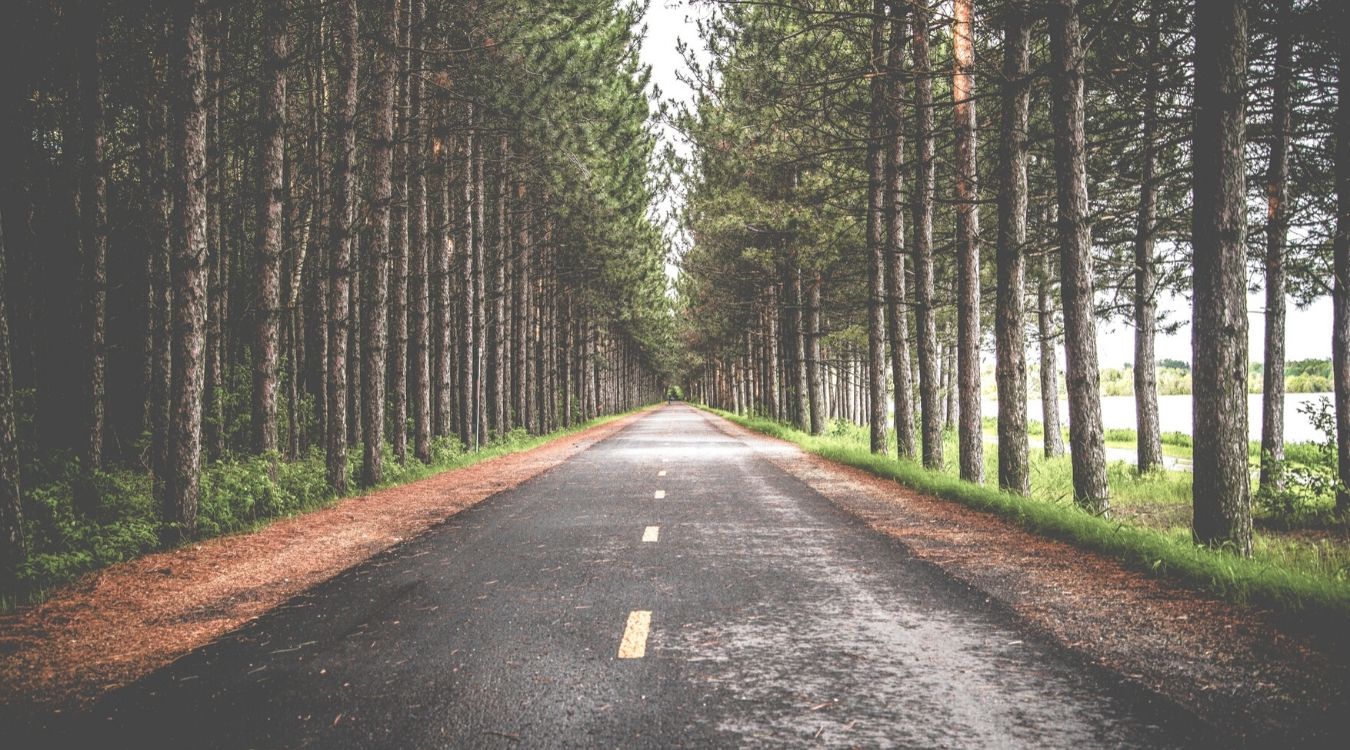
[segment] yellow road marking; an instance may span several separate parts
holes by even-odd
[[[633,611],[629,614],[617,656],[621,659],[630,659],[641,658],[645,656],[647,638],[650,629],[651,611]]]
[[[642,539],[643,542],[657,542],[659,539],[659,526],[646,526]]]
[[[660,499],[664,499],[666,494],[664,490],[656,490],[654,494],[654,498],[658,500]]]
[[[658,477],[662,477],[666,476],[666,470],[660,470],[658,473]]]

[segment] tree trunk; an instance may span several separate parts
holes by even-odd
[[[886,453],[887,430],[885,400],[886,381],[884,360],[885,312],[884,280],[885,276],[884,204],[885,195],[883,131],[886,119],[885,35],[886,29],[886,5],[884,0],[873,0],[871,24],[871,50],[869,65],[870,99],[866,165],[868,180],[868,200],[866,222],[866,240],[868,249],[867,284],[867,333],[868,339],[867,386],[870,397],[868,418],[871,453]]]
[[[473,212],[474,201],[473,172],[474,133],[471,128],[465,133],[462,150],[464,167],[463,186],[463,201],[464,213],[462,243],[459,259],[461,305],[459,315],[461,330],[459,345],[459,420],[458,428],[460,441],[466,447],[472,447],[474,398],[472,389],[473,379],[473,354],[475,346],[473,260],[474,235],[478,231]],[[473,120],[472,104],[467,112],[470,125]]]
[[[814,277],[808,286],[808,308],[806,318],[806,342],[809,398],[810,404],[810,430],[813,435],[823,434],[826,423],[824,387],[822,383],[820,338],[821,334],[821,274],[815,271]]]
[[[1095,321],[1093,315],[1092,243],[1087,192],[1083,54],[1076,0],[1057,0],[1049,6],[1052,67],[1051,105],[1054,131],[1061,260],[1061,287],[1065,320],[1066,376],[1070,415],[1070,451],[1072,460],[1075,502],[1095,513],[1103,514],[1110,510],[1101,409]]]
[[[1157,101],[1159,94],[1158,60],[1160,0],[1151,0],[1149,14],[1149,35],[1146,52],[1147,69],[1144,98],[1143,149],[1140,183],[1140,200],[1134,252],[1134,298],[1135,332],[1134,381],[1137,433],[1137,468],[1140,473],[1145,473],[1163,464],[1157,394],[1157,382],[1155,358],[1156,304],[1155,294],[1156,272],[1154,254],[1158,185],[1156,176],[1157,162]]]
[[[363,337],[363,461],[362,484],[367,487],[377,486],[383,479],[383,439],[385,394],[387,302],[390,244],[390,214],[392,202],[392,155],[397,70],[399,0],[385,0],[379,18],[374,63],[378,77],[376,81],[371,156],[372,172],[371,229],[370,250],[363,279],[362,321]]]
[[[398,68],[396,132],[394,146],[394,195],[391,207],[389,314],[389,370],[388,374],[390,438],[393,453],[399,464],[407,464],[408,368],[408,245],[409,179],[410,155],[420,159],[422,152],[413,147],[409,139],[409,127],[411,71],[411,11],[408,0],[400,0]]]
[[[1197,542],[1213,546],[1230,546],[1242,556],[1250,555],[1252,529],[1248,464],[1247,384],[1247,340],[1244,167],[1243,144],[1247,31],[1244,0],[1217,0],[1199,7],[1196,19],[1193,220],[1193,360],[1194,510],[1193,533]]]
[[[84,257],[85,295],[89,369],[86,395],[86,443],[84,447],[84,472],[102,470],[106,401],[105,390],[107,279],[107,249],[108,239],[106,186],[107,180],[104,159],[103,113],[98,52],[98,41],[103,21],[100,3],[89,3],[74,12],[79,36],[75,49],[77,71],[80,120],[79,156],[80,161],[79,198],[80,243]],[[91,495],[87,499],[92,502],[97,499]]]
[[[1040,388],[1042,407],[1043,439],[1043,450],[1046,458],[1055,458],[1063,455],[1065,451],[1059,418],[1058,385],[1058,368],[1052,288],[1052,256],[1048,253],[1042,257],[1038,282],[1038,295],[1037,318],[1040,359]]]
[[[259,139],[255,237],[257,297],[254,308],[256,319],[254,359],[252,433],[254,451],[263,454],[277,451],[277,400],[281,298],[280,294],[283,217],[285,144],[287,38],[288,13],[284,0],[265,3],[263,22],[265,37],[263,45],[262,73],[258,104],[258,131]]]
[[[1337,80],[1338,103],[1335,125],[1335,180],[1337,196],[1337,218],[1333,249],[1333,366],[1338,474],[1336,512],[1343,517],[1350,512],[1350,105],[1345,90],[1347,68],[1350,64],[1350,36],[1342,33],[1339,37]],[[1339,15],[1343,24],[1347,15],[1343,6]]]
[[[340,14],[336,22],[339,34],[338,68],[340,97],[335,124],[330,238],[329,329],[328,358],[328,396],[326,448],[328,483],[339,496],[347,492],[347,367],[350,320],[349,289],[351,282],[351,227],[354,201],[353,166],[356,143],[355,122],[358,76],[358,13],[356,0],[344,0],[339,4]]]
[[[983,438],[980,405],[980,275],[977,168],[976,157],[976,117],[974,95],[974,14],[972,0],[953,0],[953,92],[956,150],[954,166],[955,172],[957,280],[957,358],[960,413],[959,426],[959,453],[960,477],[968,482],[983,483]]]
[[[935,191],[932,95],[928,41],[929,10],[921,2],[913,8],[911,51],[914,82],[914,137],[915,147],[912,210],[916,337],[919,379],[922,463],[928,469],[939,469],[943,466],[942,413],[938,368],[940,355],[937,343],[934,307],[935,293],[932,247],[933,204]]]
[[[0,595],[12,596],[17,593],[14,583],[17,571],[27,558],[26,542],[24,538],[20,470],[13,397],[14,387],[10,350],[7,304],[6,248],[4,229],[4,216],[0,214]]]
[[[441,168],[437,178],[436,192],[441,208],[441,228],[438,234],[441,240],[434,249],[431,264],[431,295],[430,308],[434,316],[432,328],[435,342],[431,373],[434,406],[431,410],[434,422],[428,432],[438,437],[452,435],[451,418],[453,410],[451,377],[453,366],[454,341],[452,337],[454,321],[451,293],[452,257],[454,253],[453,228],[453,207],[451,198],[452,170],[453,165],[447,136],[436,162]]]
[[[428,275],[430,247],[425,150],[427,139],[425,92],[422,71],[424,7],[423,0],[410,0],[410,55],[409,130],[409,247],[408,252],[409,338],[411,406],[414,426],[414,457],[425,463],[431,461],[431,392]]]
[[[1260,492],[1275,491],[1282,487],[1281,470],[1284,459],[1285,355],[1285,320],[1286,316],[1284,255],[1289,222],[1287,205],[1289,172],[1288,157],[1290,142],[1290,99],[1292,0],[1279,0],[1276,22],[1276,48],[1272,81],[1272,106],[1270,140],[1270,159],[1266,186],[1267,214],[1265,266],[1265,292],[1266,302],[1264,342]]]
[[[204,380],[204,343],[206,311],[206,197],[202,188],[206,170],[205,70],[199,0],[186,0],[173,6],[174,52],[171,62],[178,77],[172,89],[172,121],[178,125],[175,139],[177,199],[175,209],[177,232],[174,260],[175,292],[173,360],[176,364],[171,397],[173,422],[169,447],[169,473],[166,479],[163,514],[168,541],[181,542],[191,537],[195,530],[199,490]]]
[[[507,206],[509,187],[507,164],[509,156],[509,144],[505,135],[500,135],[497,143],[496,227],[497,231],[490,278],[492,303],[489,312],[489,317],[486,396],[488,407],[487,421],[490,435],[498,437],[507,431],[504,405],[506,393],[504,386],[506,337],[505,332],[505,267],[510,242],[507,218]]]
[[[1030,25],[1025,5],[1019,0],[1013,0],[1007,7],[1004,27],[1001,126],[998,170],[997,289],[995,321],[998,412],[998,481],[1001,489],[1025,495],[1030,489],[1026,408],[1027,397],[1023,302],[1024,268],[1023,248],[1026,238],[1027,185],[1026,160],[1030,73],[1029,51]]]
[[[898,457],[911,459],[915,456],[911,371],[909,355],[909,329],[906,311],[904,236],[904,200],[900,183],[904,160],[903,111],[903,53],[907,38],[904,5],[896,0],[890,0],[889,37],[887,56],[887,96],[885,185],[886,243],[885,255],[887,332],[894,393],[893,403]]]

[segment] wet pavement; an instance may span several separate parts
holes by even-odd
[[[2,730],[34,746],[359,747],[757,746],[930,747],[1160,747],[1208,744],[1218,738],[1189,714],[1048,642],[988,599],[909,555],[901,543],[872,530],[767,460],[768,441],[727,436],[706,413],[678,404],[655,411],[564,463],[313,589],[238,631],[107,697],[80,716],[29,716],[29,726]],[[650,629],[633,628],[633,612],[650,612]]]

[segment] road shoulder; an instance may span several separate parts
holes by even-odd
[[[1350,666],[1334,646],[1282,627],[1273,613],[1234,605],[1128,569],[1110,559],[1026,531],[1012,523],[952,502],[920,494],[891,481],[815,456],[790,443],[769,437],[705,413],[721,431],[742,441],[834,503],[905,546],[911,554],[981,592],[1051,638],[1086,658],[1195,712],[1202,720],[1258,742],[1279,737],[1344,736]]]
[[[303,591],[427,530],[485,499],[535,477],[622,430],[647,412],[640,411],[517,453],[508,454],[405,485],[339,501],[332,506],[278,521],[252,533],[217,538],[105,568],[61,589],[42,604],[0,617],[0,703],[6,711],[57,710],[84,703],[137,679],[256,618]]]

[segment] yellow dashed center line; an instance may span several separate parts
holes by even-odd
[[[642,542],[657,542],[659,538],[659,526],[647,526],[642,537]]]
[[[621,659],[633,659],[645,657],[646,643],[650,627],[651,611],[633,611],[629,614],[617,656]]]
[[[654,494],[654,498],[658,500],[660,499],[664,499],[666,494],[664,490],[656,490]]]
[[[667,474],[666,470],[660,470],[658,473],[658,477],[663,477]]]

